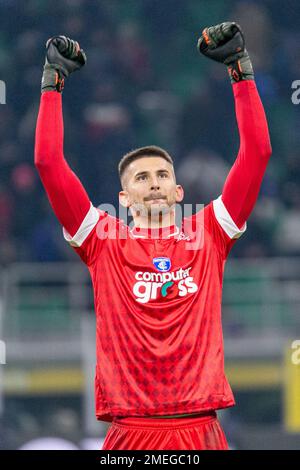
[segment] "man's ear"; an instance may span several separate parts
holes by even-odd
[[[180,185],[176,185],[176,202],[181,202],[183,200],[184,196],[184,191],[182,186]]]
[[[123,190],[119,192],[119,201],[122,206],[128,208],[130,206],[130,202],[128,192],[124,190]]]

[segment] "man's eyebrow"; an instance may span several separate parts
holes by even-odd
[[[150,174],[149,173],[149,171],[141,171],[137,173],[133,176],[136,177],[142,175]],[[167,169],[160,169],[156,171],[156,173],[160,173],[164,172],[169,173],[169,170]]]
[[[141,175],[148,174],[148,172],[146,171],[142,171],[137,173],[134,175],[136,177]]]

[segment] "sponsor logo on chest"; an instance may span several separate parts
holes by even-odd
[[[175,272],[170,272],[171,266],[171,260],[167,257],[157,257],[152,260],[154,266],[158,272],[140,271],[135,274],[135,283],[133,287],[133,291],[136,301],[144,304],[156,300],[169,300],[182,297],[197,292],[198,288],[190,272],[192,268],[191,267],[184,269],[181,268],[174,271]]]

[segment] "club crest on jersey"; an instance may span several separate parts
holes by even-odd
[[[156,269],[161,272],[166,272],[170,270],[171,266],[171,261],[169,258],[165,257],[158,257],[153,259],[153,263]]]

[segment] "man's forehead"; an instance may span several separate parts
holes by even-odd
[[[139,159],[135,160],[128,165],[127,169],[129,174],[132,175],[138,172],[143,171],[155,171],[159,170],[164,169],[171,171],[172,170],[172,166],[168,161],[161,157],[151,156],[149,157],[143,157]]]

